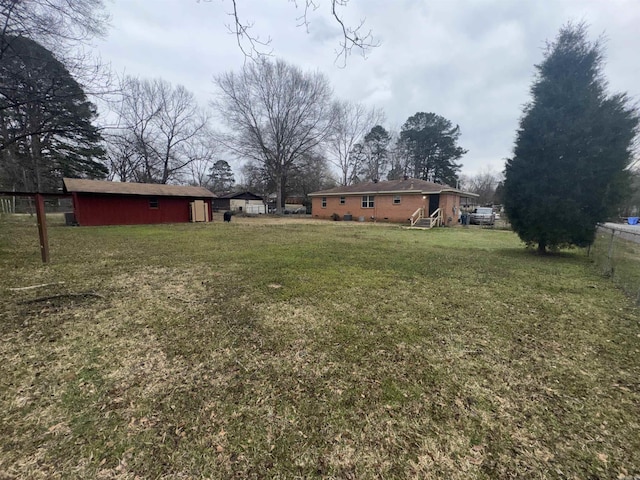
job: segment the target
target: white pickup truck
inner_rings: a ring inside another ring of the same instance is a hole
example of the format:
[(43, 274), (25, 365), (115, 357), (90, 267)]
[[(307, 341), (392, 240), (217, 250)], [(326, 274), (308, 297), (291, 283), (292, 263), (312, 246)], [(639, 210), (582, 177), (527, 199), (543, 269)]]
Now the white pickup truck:
[(470, 223), (480, 225), (494, 225), (496, 217), (491, 207), (477, 207), (471, 212), (470, 217)]

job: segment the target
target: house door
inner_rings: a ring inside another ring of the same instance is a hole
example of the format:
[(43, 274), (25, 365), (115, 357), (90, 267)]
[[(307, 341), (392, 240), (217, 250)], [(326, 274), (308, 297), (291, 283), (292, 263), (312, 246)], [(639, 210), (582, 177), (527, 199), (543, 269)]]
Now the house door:
[(433, 194), (429, 195), (429, 207), (428, 212), (429, 216), (436, 210), (439, 208), (439, 204), (440, 196), (439, 194)]

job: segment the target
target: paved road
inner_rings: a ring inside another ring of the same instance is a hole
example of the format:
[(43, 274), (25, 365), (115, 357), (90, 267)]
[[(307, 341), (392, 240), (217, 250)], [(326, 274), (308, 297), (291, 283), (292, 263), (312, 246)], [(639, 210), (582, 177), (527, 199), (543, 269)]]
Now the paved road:
[(612, 229), (618, 232), (620, 232), (622, 237), (633, 242), (640, 243), (640, 225), (635, 225), (621, 224), (608, 222), (603, 224), (604, 228)]

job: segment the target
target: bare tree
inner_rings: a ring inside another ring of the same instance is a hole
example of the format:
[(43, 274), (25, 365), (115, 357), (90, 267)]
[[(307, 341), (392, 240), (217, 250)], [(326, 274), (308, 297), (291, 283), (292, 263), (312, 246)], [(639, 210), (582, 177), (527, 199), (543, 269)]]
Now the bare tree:
[(205, 112), (198, 107), (193, 94), (180, 85), (173, 89), (168, 82), (157, 81), (157, 89), (160, 95), (161, 108), (157, 117), (157, 125), (161, 142), (161, 148), (155, 147), (161, 160), (162, 175), (161, 183), (165, 183), (179, 171), (194, 161), (208, 160), (212, 158), (212, 152), (202, 140), (208, 133), (208, 125), (209, 119)]
[(215, 145), (211, 140), (208, 115), (198, 106), (192, 93), (181, 86), (173, 87), (170, 83), (160, 79), (144, 80), (128, 76), (122, 83), (122, 100), (115, 110), (119, 118), (117, 129), (109, 136), (110, 150), (114, 155), (112, 163), (118, 171), (125, 173), (132, 179), (141, 182), (164, 183), (179, 179), (193, 162), (210, 162), (215, 156)]
[(481, 205), (488, 205), (494, 203), (494, 198), (498, 185), (503, 179), (502, 173), (497, 173), (489, 169), (485, 170), (472, 176), (462, 176), (459, 187), (479, 196), (477, 201)]
[(135, 173), (139, 167), (139, 158), (136, 152), (136, 145), (131, 136), (123, 132), (120, 134), (109, 134), (105, 135), (106, 141), (107, 159), (109, 170), (108, 180), (118, 179), (123, 182), (134, 181)]
[(305, 73), (298, 68), (280, 60), (273, 62), (266, 58), (256, 62), (250, 62), (238, 73), (230, 72), (217, 77), (214, 81), (219, 90), (214, 104), (230, 131), (225, 140), (226, 145), (242, 160), (254, 160), (274, 183), (277, 194), (277, 209), (280, 214), (284, 203), (287, 178), (293, 166), (323, 142), (331, 132), (333, 110), (331, 106), (332, 92), (326, 77), (319, 73)]
[(248, 160), (241, 168), (241, 183), (236, 186), (244, 189), (249, 190), (262, 196), (265, 198), (273, 191), (274, 187), (273, 185), (269, 185), (269, 180), (265, 174), (261, 164), (253, 160)]
[(105, 14), (103, 0), (0, 0), (0, 35), (3, 41), (0, 47), (0, 59), (9, 46), (11, 38), (26, 37), (38, 42), (53, 51), (58, 52), (61, 47), (84, 42), (96, 36), (102, 36), (105, 32), (109, 17)]
[[(342, 37), (336, 50), (336, 63), (341, 63), (345, 67), (347, 59), (354, 49), (364, 56), (373, 48), (379, 46), (379, 42), (374, 38), (371, 31), (365, 28), (365, 20), (360, 20), (356, 26), (346, 23), (341, 10), (348, 5), (349, 0), (330, 0), (328, 4), (331, 16), (339, 27)], [(255, 24), (251, 21), (247, 21), (240, 11), (240, 0), (231, 0), (232, 9), (228, 14), (232, 20), (227, 25), (227, 29), (236, 36), (238, 46), (245, 56), (254, 60), (271, 54), (271, 37), (261, 38), (250, 30)], [(289, 0), (302, 13), (297, 17), (298, 27), (304, 27), (309, 32), (309, 15), (320, 8), (322, 0)], [(208, 3), (212, 0), (202, 0)]]
[(304, 197), (306, 202), (310, 193), (336, 186), (336, 181), (328, 161), (321, 153), (311, 152), (302, 159), (294, 168), (288, 182), (288, 189), (294, 196)]
[(381, 110), (374, 108), (367, 108), (363, 104), (346, 101), (339, 101), (334, 103), (334, 119), (333, 128), (327, 143), (328, 148), (331, 154), (331, 163), (339, 169), (340, 175), (340, 184), (345, 185), (353, 184), (361, 167), (359, 162), (360, 156), (354, 155), (356, 144), (363, 141), (364, 137), (373, 126), (383, 122), (384, 114)]
[(213, 137), (207, 136), (201, 136), (198, 141), (191, 142), (186, 146), (190, 151), (189, 156), (194, 159), (188, 166), (188, 182), (190, 185), (201, 186), (206, 188), (210, 188), (212, 184), (211, 174), (211, 170), (215, 164), (219, 162), (214, 160), (219, 157), (219, 148)]

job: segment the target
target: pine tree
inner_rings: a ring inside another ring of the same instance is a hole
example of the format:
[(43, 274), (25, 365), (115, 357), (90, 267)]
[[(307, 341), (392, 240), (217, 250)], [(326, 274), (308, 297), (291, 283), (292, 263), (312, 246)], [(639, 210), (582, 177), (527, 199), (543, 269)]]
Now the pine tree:
[(601, 41), (590, 42), (587, 37), (587, 27), (583, 24), (569, 24), (562, 28), (556, 40), (547, 46), (543, 62), (537, 66), (537, 75), (531, 89), (532, 100), (525, 108), (517, 135), (513, 158), (508, 160), (505, 168), (504, 199), (505, 209), (513, 228), (528, 245), (537, 245), (539, 252), (544, 253), (549, 248), (573, 245), (586, 246), (593, 242), (597, 223), (606, 220), (623, 198), (628, 186), (628, 173), (625, 169), (631, 163), (632, 143), (638, 127), (638, 114), (630, 105), (626, 94), (607, 95), (603, 72), (603, 49)]
[(231, 167), (227, 161), (223, 160), (217, 160), (211, 167), (209, 173), (209, 188), (214, 192), (227, 192), (232, 188), (235, 183), (235, 179)]
[(360, 176), (360, 181), (368, 181), (379, 180), (386, 174), (389, 164), (389, 144), (391, 140), (391, 136), (384, 127), (376, 124), (365, 136), (362, 145), (362, 157)]
[(400, 133), (399, 147), (409, 155), (410, 171), (413, 177), (455, 186), (458, 179), (458, 173), (461, 167), (457, 161), (468, 152), (457, 144), (461, 133), (458, 125), (453, 126), (452, 122), (441, 116), (434, 113), (417, 112), (405, 122)]
[(60, 188), (62, 176), (74, 177), (105, 178), (109, 171), (101, 161), (105, 154), (100, 133), (92, 122), (97, 116), (95, 107), (87, 98), (81, 86), (72, 76), (63, 64), (57, 60), (51, 52), (33, 40), (21, 37), (10, 38), (2, 37), (1, 41), (6, 48), (0, 62), (0, 144), (0, 184), (26, 190), (46, 191)]

